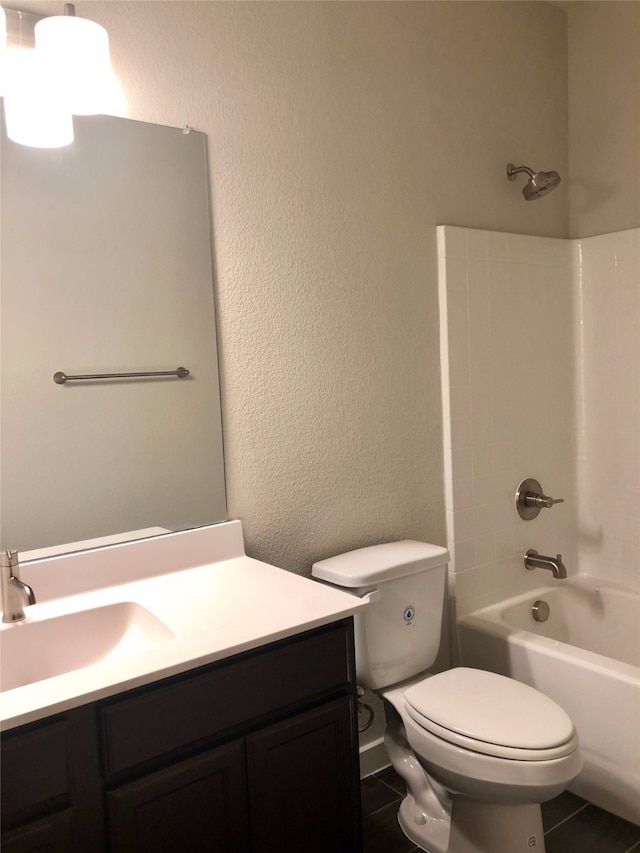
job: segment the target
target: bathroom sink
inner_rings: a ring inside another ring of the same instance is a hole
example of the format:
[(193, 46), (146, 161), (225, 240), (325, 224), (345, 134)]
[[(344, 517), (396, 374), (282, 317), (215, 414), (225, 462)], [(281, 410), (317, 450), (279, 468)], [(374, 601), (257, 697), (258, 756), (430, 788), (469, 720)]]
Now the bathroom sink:
[(173, 632), (160, 620), (145, 608), (135, 602), (119, 602), (113, 604), (32, 622), (28, 620), (17, 623), (0, 633), (0, 690), (5, 691), (84, 668), (102, 662), (120, 658), (148, 649), (174, 637)]

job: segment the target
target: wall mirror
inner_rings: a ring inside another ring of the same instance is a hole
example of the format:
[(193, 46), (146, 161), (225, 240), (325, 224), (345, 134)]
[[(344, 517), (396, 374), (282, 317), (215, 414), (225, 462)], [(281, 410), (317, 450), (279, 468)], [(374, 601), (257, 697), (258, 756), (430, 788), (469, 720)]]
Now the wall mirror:
[[(20, 146), (7, 139), (3, 121), (0, 155), (0, 313), (0, 546), (27, 551), (125, 533), (127, 538), (189, 528), (226, 520), (225, 493), (212, 272), (211, 237), (205, 135), (108, 116), (75, 118), (75, 141), (65, 148), (44, 150)], [(177, 370), (181, 366), (190, 372), (186, 378), (172, 376), (53, 381), (60, 371), (68, 376)]]

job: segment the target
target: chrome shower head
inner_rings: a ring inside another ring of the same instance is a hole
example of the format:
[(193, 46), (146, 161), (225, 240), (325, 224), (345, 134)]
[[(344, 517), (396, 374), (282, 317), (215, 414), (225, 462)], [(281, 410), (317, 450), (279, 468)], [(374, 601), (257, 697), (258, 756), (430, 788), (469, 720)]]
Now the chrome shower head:
[(511, 181), (515, 180), (517, 174), (524, 172), (529, 175), (529, 179), (522, 191), (524, 198), (528, 201), (534, 200), (543, 196), (555, 189), (561, 181), (559, 174), (555, 171), (545, 172), (543, 171), (535, 172), (527, 166), (521, 166), (517, 167), (510, 163), (506, 167), (507, 178)]

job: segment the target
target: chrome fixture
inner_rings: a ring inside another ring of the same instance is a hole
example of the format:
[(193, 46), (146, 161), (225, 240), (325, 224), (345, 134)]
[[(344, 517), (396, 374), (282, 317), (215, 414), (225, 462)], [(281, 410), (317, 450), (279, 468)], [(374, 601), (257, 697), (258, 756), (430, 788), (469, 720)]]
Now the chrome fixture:
[(554, 578), (563, 579), (567, 577), (567, 573), (566, 568), (562, 562), (562, 555), (558, 554), (555, 558), (539, 554), (536, 550), (530, 549), (525, 554), (523, 560), (524, 567), (528, 570), (539, 568), (551, 571)]
[(515, 506), (519, 516), (524, 520), (531, 520), (537, 517), (542, 508), (550, 508), (555, 504), (564, 502), (564, 499), (556, 499), (546, 496), (543, 492), (540, 482), (532, 478), (526, 478), (518, 486), (515, 495)]
[(555, 171), (545, 172), (543, 171), (535, 172), (530, 168), (526, 166), (515, 166), (512, 163), (508, 163), (506, 169), (507, 178), (511, 181), (515, 180), (517, 174), (522, 173), (529, 175), (529, 179), (522, 191), (525, 200), (529, 201), (537, 199), (550, 192), (558, 186), (561, 181), (559, 174)]
[(550, 613), (549, 605), (543, 600), (536, 600), (532, 606), (531, 611), (533, 619), (537, 622), (545, 622), (548, 620)]
[(11, 623), (23, 620), (25, 616), (23, 603), (26, 598), (27, 605), (32, 605), (37, 602), (33, 591), (30, 586), (19, 579), (18, 551), (4, 550), (0, 558), (2, 606), (3, 610), (2, 623)]
[(61, 371), (54, 373), (53, 379), (56, 384), (64, 384), (68, 381), (113, 379), (145, 377), (153, 377), (174, 376), (182, 379), (190, 375), (190, 371), (183, 367), (179, 367), (172, 371), (159, 371), (137, 372), (76, 375), (68, 375)]

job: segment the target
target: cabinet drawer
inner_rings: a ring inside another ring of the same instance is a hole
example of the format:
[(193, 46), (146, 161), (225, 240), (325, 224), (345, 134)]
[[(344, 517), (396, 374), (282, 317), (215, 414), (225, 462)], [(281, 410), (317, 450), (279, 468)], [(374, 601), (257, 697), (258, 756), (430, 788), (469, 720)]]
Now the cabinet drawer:
[(105, 703), (100, 710), (105, 771), (108, 777), (212, 737), (225, 730), (349, 682), (352, 674), (351, 659), (350, 622), (344, 622), (289, 640), (267, 646), (262, 652), (252, 652), (166, 680), (160, 686), (136, 693), (127, 698)]
[(73, 780), (71, 769), (71, 739), (68, 719), (63, 719), (56, 722), (20, 730), (18, 734), (3, 734), (1, 755), (2, 767), (2, 809), (3, 825), (7, 827), (14, 824), (48, 808), (62, 807), (70, 804)]

